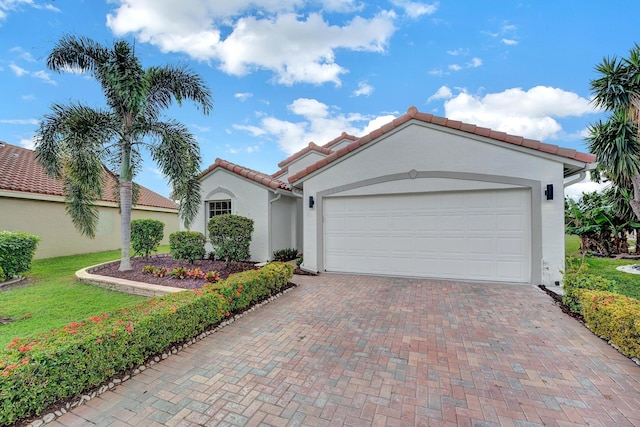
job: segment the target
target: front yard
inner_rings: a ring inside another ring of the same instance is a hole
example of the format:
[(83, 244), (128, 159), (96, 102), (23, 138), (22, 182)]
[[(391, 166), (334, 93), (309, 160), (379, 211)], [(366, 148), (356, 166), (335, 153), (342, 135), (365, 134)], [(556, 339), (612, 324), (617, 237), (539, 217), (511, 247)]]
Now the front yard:
[(0, 324), (0, 348), (5, 348), (13, 338), (29, 336), (36, 333), (58, 328), (73, 322), (104, 312), (110, 311), (142, 301), (143, 297), (129, 295), (82, 283), (75, 279), (74, 273), (81, 268), (120, 258), (120, 250), (37, 260), (33, 261), (32, 269), (27, 273), (28, 286), (14, 288), (0, 292), (0, 318), (14, 319), (7, 324)]

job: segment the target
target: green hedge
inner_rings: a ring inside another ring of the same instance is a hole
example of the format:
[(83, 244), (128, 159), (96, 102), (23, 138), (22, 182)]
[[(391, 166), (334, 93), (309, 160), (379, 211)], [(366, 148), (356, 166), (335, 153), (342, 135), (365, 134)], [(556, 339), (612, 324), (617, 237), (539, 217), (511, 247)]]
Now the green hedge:
[(162, 221), (151, 219), (137, 219), (131, 221), (131, 245), (134, 251), (134, 254), (138, 254), (147, 257), (153, 252), (156, 251), (164, 236), (164, 224)]
[(254, 228), (254, 219), (232, 214), (224, 214), (212, 217), (208, 223), (208, 228), (209, 236), (213, 249), (214, 256), (218, 259), (224, 260), (228, 263), (232, 261), (242, 261), (250, 258), (250, 246), (252, 235)]
[(601, 291), (616, 292), (616, 282), (597, 275), (587, 273), (586, 265), (566, 273), (564, 276), (563, 286), (564, 294), (561, 301), (572, 311), (576, 313), (583, 314), (583, 312), (580, 301), (580, 296), (584, 290), (596, 290)]
[(27, 417), (38, 415), (51, 404), (71, 398), (103, 383), (115, 374), (135, 367), (174, 344), (189, 340), (223, 320), (234, 312), (246, 309), (249, 305), (277, 292), (288, 283), (294, 272), (290, 264), (272, 263), (258, 270), (239, 273), (220, 283), (205, 285), (202, 289), (182, 292), (152, 299), (140, 304), (92, 317), (81, 322), (74, 322), (58, 330), (24, 339), (15, 339), (0, 355), (0, 426), (9, 425)]
[(0, 282), (4, 279), (10, 279), (29, 270), (40, 238), (36, 235), (26, 233), (18, 232), (0, 231), (0, 269), (3, 273), (0, 277)]
[(202, 233), (193, 231), (179, 231), (170, 234), (169, 238), (170, 252), (173, 258), (179, 260), (186, 260), (192, 263), (196, 260), (204, 258), (206, 252), (205, 247), (206, 240), (204, 235)]
[(623, 295), (604, 291), (582, 290), (579, 297), (585, 322), (595, 334), (609, 341), (616, 346), (621, 353), (629, 357), (640, 358), (640, 301)]

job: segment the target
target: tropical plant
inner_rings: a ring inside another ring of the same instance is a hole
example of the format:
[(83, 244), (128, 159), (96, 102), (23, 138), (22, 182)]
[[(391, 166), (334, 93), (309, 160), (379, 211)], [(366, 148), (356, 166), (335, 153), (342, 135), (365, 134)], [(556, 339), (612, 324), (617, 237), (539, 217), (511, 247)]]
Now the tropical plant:
[(225, 260), (228, 265), (232, 261), (241, 261), (249, 259), (251, 238), (254, 228), (254, 219), (232, 214), (224, 214), (212, 217), (209, 221), (208, 228), (210, 240), (213, 247), (213, 252), (216, 258)]
[(589, 150), (597, 156), (599, 165), (592, 177), (608, 179), (617, 187), (630, 191), (629, 203), (637, 219), (640, 219), (640, 137), (639, 133), (640, 117), (640, 46), (636, 43), (626, 58), (605, 58), (596, 67), (599, 77), (591, 81), (591, 88), (596, 106), (605, 109), (611, 113), (606, 122), (600, 121), (590, 126), (588, 138)]
[(88, 38), (68, 35), (59, 41), (47, 58), (47, 67), (56, 72), (86, 72), (91, 74), (101, 86), (106, 99), (107, 109), (97, 109), (78, 103), (54, 104), (51, 112), (41, 122), (36, 138), (36, 155), (48, 175), (62, 180), (66, 196), (67, 210), (76, 228), (83, 234), (94, 238), (99, 214), (94, 202), (101, 197), (105, 161), (119, 170), (119, 197), (121, 213), (121, 257), (120, 270), (130, 270), (130, 231), (133, 179), (140, 169), (143, 153), (147, 151), (171, 183), (174, 199), (179, 200), (180, 214), (187, 228), (198, 211), (200, 199), (198, 176), (200, 165), (200, 151), (196, 140), (184, 125), (174, 120), (161, 121), (161, 112), (175, 101), (180, 105), (184, 100), (193, 100), (205, 115), (212, 109), (211, 93), (200, 76), (186, 68), (170, 66), (143, 68), (131, 44), (125, 41), (116, 41), (112, 47), (106, 47)]
[(164, 224), (162, 221), (151, 219), (139, 219), (131, 221), (131, 244), (134, 254), (140, 254), (147, 258), (153, 251), (157, 251), (158, 247), (164, 236)]

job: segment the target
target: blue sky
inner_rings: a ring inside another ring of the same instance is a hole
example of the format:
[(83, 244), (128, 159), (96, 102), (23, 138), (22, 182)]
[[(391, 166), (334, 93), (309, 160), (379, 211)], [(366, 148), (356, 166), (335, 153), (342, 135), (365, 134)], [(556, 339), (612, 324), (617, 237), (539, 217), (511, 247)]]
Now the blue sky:
[[(589, 80), (595, 77), (594, 66), (606, 56), (625, 56), (636, 41), (640, 2), (624, 1), (624, 8), (607, 6), (597, 1), (478, 1), (258, 0), (56, 0), (0, 0), (0, 141), (31, 148), (38, 124), (54, 102), (81, 102), (98, 108), (105, 105), (98, 84), (88, 76), (53, 73), (44, 66), (47, 55), (63, 34), (84, 35), (109, 46), (117, 38), (133, 42), (144, 66), (168, 64), (186, 65), (200, 74), (211, 89), (215, 104), (211, 115), (203, 116), (194, 106), (172, 107), (166, 114), (185, 123), (200, 142), (204, 169), (219, 157), (269, 174), (277, 171), (277, 163), (312, 141), (322, 145), (345, 131), (360, 137), (416, 106), (419, 110), (583, 151), (587, 126), (604, 116), (590, 105)], [(136, 181), (166, 196), (171, 189), (149, 159)]]

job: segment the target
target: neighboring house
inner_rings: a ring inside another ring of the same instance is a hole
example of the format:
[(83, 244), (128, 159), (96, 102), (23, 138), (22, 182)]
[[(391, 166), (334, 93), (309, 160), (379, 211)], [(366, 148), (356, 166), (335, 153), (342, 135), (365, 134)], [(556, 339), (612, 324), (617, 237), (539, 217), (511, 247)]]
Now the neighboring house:
[[(38, 235), (40, 239), (35, 258), (43, 258), (116, 249), (120, 248), (120, 216), (117, 200), (114, 196), (114, 189), (117, 184), (117, 176), (105, 169), (102, 200), (95, 202), (99, 210), (99, 220), (95, 238), (91, 239), (80, 234), (73, 225), (70, 216), (66, 213), (62, 182), (48, 177), (36, 159), (34, 151), (0, 142), (0, 230), (26, 232)], [(178, 208), (171, 200), (140, 186), (138, 203), (132, 209), (132, 219), (149, 218), (159, 220), (165, 224), (163, 244), (168, 244), (168, 234), (179, 230)]]
[[(283, 248), (277, 242), (279, 230), (270, 229), (276, 222), (280, 228), (288, 222), (299, 234), (301, 221), (303, 242), (300, 247), (300, 235), (287, 235), (287, 242), (294, 242), (304, 253), (303, 269), (315, 272), (337, 272), (515, 283), (552, 284), (561, 279), (564, 266), (564, 187), (583, 178), (586, 172), (594, 167), (595, 156), (420, 112), (412, 106), (404, 115), (363, 137), (357, 138), (345, 134), (321, 147), (312, 143), (280, 164), (281, 169), (271, 177), (254, 171), (250, 177), (244, 168), (219, 160), (207, 171), (226, 170), (219, 175), (203, 172), (202, 190), (208, 217), (217, 213), (208, 208), (226, 193), (231, 212), (253, 217), (255, 211), (270, 219), (257, 221), (254, 236), (270, 236), (269, 251)], [(292, 199), (303, 196), (294, 209), (275, 211), (268, 201), (285, 194)], [(260, 199), (240, 185), (240, 180), (264, 190)], [(268, 251), (262, 250), (254, 259), (263, 260)], [(202, 225), (206, 223), (205, 215), (201, 214)]]

